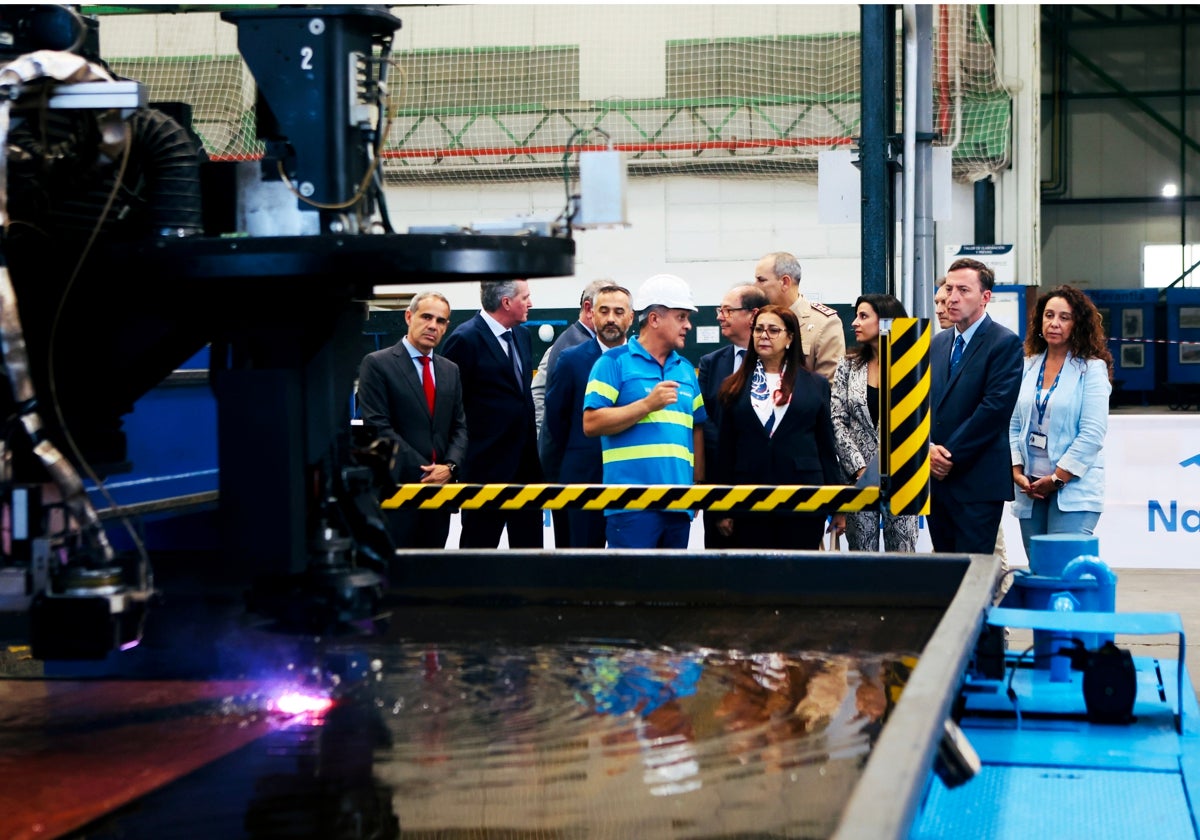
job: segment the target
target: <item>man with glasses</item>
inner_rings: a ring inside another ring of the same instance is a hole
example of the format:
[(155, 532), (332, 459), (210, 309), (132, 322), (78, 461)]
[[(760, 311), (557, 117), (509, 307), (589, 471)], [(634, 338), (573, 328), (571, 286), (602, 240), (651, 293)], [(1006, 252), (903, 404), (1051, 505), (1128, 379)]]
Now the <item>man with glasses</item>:
[[(721, 333), (730, 343), (702, 357), (699, 363), (699, 381), (708, 418), (703, 425), (705, 464), (716, 464), (718, 437), (721, 415), (721, 405), (717, 395), (724, 380), (740, 367), (750, 340), (751, 325), (758, 310), (769, 303), (766, 295), (755, 285), (748, 284), (734, 287), (725, 294), (716, 310)], [(726, 514), (718, 515), (706, 510), (703, 517), (706, 549), (728, 548), (729, 539), (718, 532), (716, 520)]]
[(845, 354), (845, 337), (842, 323), (836, 311), (829, 306), (808, 301), (799, 291), (801, 268), (795, 256), (786, 252), (773, 252), (763, 257), (757, 264), (755, 270), (755, 282), (772, 304), (789, 308), (798, 317), (800, 328), (800, 340), (806, 367), (811, 371), (821, 375), (831, 382), (838, 363)]

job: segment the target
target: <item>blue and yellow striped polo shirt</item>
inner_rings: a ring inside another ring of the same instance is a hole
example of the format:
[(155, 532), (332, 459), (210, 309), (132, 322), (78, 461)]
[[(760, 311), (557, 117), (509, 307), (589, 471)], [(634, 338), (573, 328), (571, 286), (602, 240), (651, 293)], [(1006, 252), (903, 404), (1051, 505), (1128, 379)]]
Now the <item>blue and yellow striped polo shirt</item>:
[(678, 402), (650, 414), (620, 434), (601, 437), (604, 483), (609, 484), (692, 484), (694, 476), (693, 427), (706, 420), (706, 413), (694, 366), (674, 350), (663, 366), (640, 345), (636, 338), (632, 338), (624, 345), (608, 350), (596, 362), (589, 377), (583, 403), (584, 410), (626, 405), (646, 397), (660, 381), (679, 382)]

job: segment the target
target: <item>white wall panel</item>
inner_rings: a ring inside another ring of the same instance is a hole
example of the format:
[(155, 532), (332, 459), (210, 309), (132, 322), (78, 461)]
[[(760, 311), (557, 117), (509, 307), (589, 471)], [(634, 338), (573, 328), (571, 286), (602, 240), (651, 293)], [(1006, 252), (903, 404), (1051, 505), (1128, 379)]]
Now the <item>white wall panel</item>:
[[(628, 192), (629, 228), (576, 231), (576, 280), (534, 280), (535, 308), (569, 308), (577, 304), (579, 289), (592, 278), (606, 276), (632, 287), (655, 272), (679, 274), (693, 284), (698, 303), (714, 306), (731, 285), (753, 281), (753, 266), (762, 255), (775, 250), (789, 250), (800, 258), (804, 269), (802, 289), (825, 302), (851, 304), (861, 292), (861, 235), (859, 225), (822, 225), (817, 222), (816, 185), (766, 180), (733, 182), (694, 177), (631, 178)], [(510, 218), (524, 213), (550, 217), (560, 212), (563, 198), (553, 182), (455, 187), (440, 185), (390, 186), (387, 191), (389, 211), (398, 230), (411, 225), (464, 225), (474, 221)], [(973, 236), (972, 188), (968, 185), (953, 185), (954, 219), (936, 225), (938, 242), (970, 242)], [(478, 306), (478, 284), (459, 284), (444, 289), (454, 308)], [(416, 292), (412, 286), (387, 287)]]

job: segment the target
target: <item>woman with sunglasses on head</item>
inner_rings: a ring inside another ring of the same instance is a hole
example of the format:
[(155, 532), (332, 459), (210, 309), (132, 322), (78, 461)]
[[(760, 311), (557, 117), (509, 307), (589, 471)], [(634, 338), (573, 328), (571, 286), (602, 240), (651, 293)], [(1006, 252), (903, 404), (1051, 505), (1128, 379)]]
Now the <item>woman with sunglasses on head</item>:
[(1104, 490), (1104, 460), (1102, 451), (1107, 429), (1109, 397), (1111, 393), (1112, 358), (1103, 333), (1101, 315), (1090, 299), (1078, 289), (1064, 284), (1040, 296), (1031, 319), (1025, 345), (1026, 356), (1021, 387), (1010, 425), (1009, 436), (1016, 496), (1010, 507), (1020, 522), (1023, 543), (1028, 557), (1031, 536), (1060, 533), (1092, 534), (1102, 511)]
[[(885, 294), (865, 294), (856, 299), (853, 327), (858, 344), (839, 363), (832, 380), (832, 416), (838, 456), (848, 478), (856, 482), (878, 456), (880, 393), (880, 320), (907, 316), (904, 307), (894, 296)], [(848, 547), (851, 551), (879, 551), (881, 512), (865, 511), (846, 515), (846, 532)], [(919, 518), (915, 515), (895, 516), (885, 510), (882, 514), (884, 548), (890, 552), (915, 552)]]
[[(830, 413), (830, 391), (828, 381), (806, 369), (798, 335), (799, 323), (794, 313), (784, 307), (768, 305), (756, 313), (745, 360), (737, 372), (725, 379), (719, 392), (722, 412), (714, 479), (720, 484), (787, 485), (826, 485), (843, 483), (837, 462)], [(718, 522), (721, 533), (729, 538), (731, 548), (818, 549), (825, 531), (825, 513), (736, 512)], [(844, 527), (844, 515), (834, 514), (834, 528)]]

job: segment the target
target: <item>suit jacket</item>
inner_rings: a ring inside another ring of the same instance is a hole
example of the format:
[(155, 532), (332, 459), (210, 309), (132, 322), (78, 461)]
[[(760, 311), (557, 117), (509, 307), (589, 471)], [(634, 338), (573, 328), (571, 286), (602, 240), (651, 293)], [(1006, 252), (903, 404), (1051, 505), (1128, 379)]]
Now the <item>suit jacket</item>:
[(572, 483), (603, 483), (602, 446), (600, 437), (587, 438), (582, 429), (583, 400), (592, 367), (603, 352), (600, 343), (595, 339), (566, 349), (559, 356), (549, 381), (545, 405), (546, 434), (542, 439), (549, 442), (548, 453), (551, 459), (561, 466), (558, 476), (567, 479)]
[(536, 433), (531, 388), (532, 340), (526, 328), (519, 326), (512, 330), (524, 376), (520, 385), (514, 378), (511, 361), (481, 315), (477, 313), (473, 318), (459, 325), (443, 344), (443, 354), (458, 365), (462, 376), (464, 405), (469, 435), (466, 461), (461, 480), (476, 483), (537, 483), (543, 480), (536, 448)]
[[(706, 465), (716, 465), (719, 433), (723, 407), (718, 398), (718, 394), (725, 379), (732, 375), (736, 346), (728, 344), (700, 358), (698, 377), (708, 419), (703, 426)], [(712, 470), (712, 466), (705, 468)]]
[(956, 332), (953, 328), (939, 332), (931, 341), (931, 441), (950, 450), (953, 467), (946, 479), (931, 481), (931, 491), (960, 502), (1011, 501), (1014, 497), (1008, 437), (1009, 425), (1020, 387), (1023, 362), (1022, 344), (1014, 333), (985, 315), (952, 376), (949, 370), (950, 355)]
[(715, 478), (720, 484), (803, 485), (842, 484), (841, 471), (837, 461), (830, 409), (830, 385), (824, 377), (805, 370), (798, 370), (791, 403), (771, 436), (767, 432), (751, 405), (749, 380), (735, 402), (725, 407), (721, 421), (716, 474)]
[(462, 466), (467, 455), (468, 437), (459, 369), (452, 361), (435, 354), (432, 360), (435, 384), (435, 403), (433, 417), (429, 412), (420, 376), (403, 341), (368, 355), (361, 362), (357, 395), (359, 410), (365, 426), (377, 436), (398, 442), (392, 477), (398, 484), (419, 482), (423, 474), (419, 467), (433, 462), (432, 454), (436, 452), (438, 462), (452, 461)]
[(577, 320), (559, 335), (544, 355), (533, 379), (531, 389), (534, 402), (538, 433), (538, 450), (544, 473), (549, 481), (558, 481), (561, 455), (563, 447), (562, 441), (552, 445), (547, 438), (547, 420), (545, 414), (545, 400), (550, 377), (562, 352), (595, 339), (581, 321)]
[[(1077, 476), (1054, 494), (1061, 511), (1102, 511), (1105, 481), (1103, 446), (1106, 435), (1111, 389), (1106, 362), (1100, 359), (1082, 360), (1069, 353), (1050, 401), (1047, 416), (1047, 451), (1052, 463)], [(1012, 464), (1030, 465), (1032, 458), (1028, 445), (1038, 376), (1045, 356), (1044, 351), (1026, 359), (1020, 391), (1009, 429), (1010, 459)], [(1030, 518), (1033, 500), (1024, 495), (1016, 495), (1012, 507), (1013, 514), (1020, 518)]]

